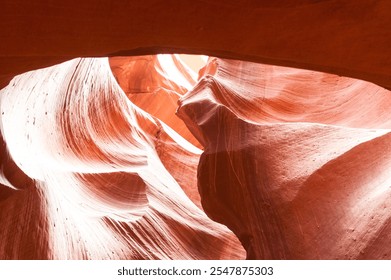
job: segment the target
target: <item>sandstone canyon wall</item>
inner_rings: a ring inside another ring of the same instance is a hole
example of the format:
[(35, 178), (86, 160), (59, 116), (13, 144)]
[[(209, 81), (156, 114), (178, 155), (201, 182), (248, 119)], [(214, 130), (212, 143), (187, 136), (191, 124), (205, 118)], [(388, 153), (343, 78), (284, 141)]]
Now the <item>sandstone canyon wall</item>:
[[(113, 1), (22, 2), (18, 0), (1, 2), (0, 43), (0, 142), (0, 259), (390, 259), (390, 176), (391, 106), (390, 84), (391, 56), (388, 48), (391, 42), (391, 20), (388, 1), (275, 1), (269, 3), (256, 1), (147, 1), (124, 4)], [(184, 56), (165, 54), (174, 52), (210, 55), (206, 65), (199, 70), (185, 62)]]

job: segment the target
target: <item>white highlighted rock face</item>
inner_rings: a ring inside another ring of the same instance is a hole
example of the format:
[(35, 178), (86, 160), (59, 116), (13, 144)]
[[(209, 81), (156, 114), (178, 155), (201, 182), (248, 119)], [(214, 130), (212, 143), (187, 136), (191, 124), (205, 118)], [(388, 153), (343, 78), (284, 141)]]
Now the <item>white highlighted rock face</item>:
[(391, 95), (389, 91), (368, 82), (318, 72), (209, 57), (204, 67), (197, 72), (205, 57), (189, 57), (182, 55), (149, 55), (145, 56), (74, 59), (57, 65), (16, 76), (0, 93), (0, 259), (245, 259), (390, 259), (391, 155)]
[[(107, 58), (94, 59), (76, 59), (48, 68), (29, 72), (16, 77), (0, 92), (2, 147), (2, 166), (3, 171), (0, 189), (0, 223), (2, 227), (0, 234), (0, 258), (5, 259), (210, 259), (245, 258), (245, 253), (236, 236), (224, 226), (210, 220), (200, 208), (196, 187), (196, 169), (201, 151), (188, 142), (159, 119), (148, 114), (130, 101), (113, 76)], [(179, 86), (174, 82), (168, 84), (165, 89), (175, 92)]]

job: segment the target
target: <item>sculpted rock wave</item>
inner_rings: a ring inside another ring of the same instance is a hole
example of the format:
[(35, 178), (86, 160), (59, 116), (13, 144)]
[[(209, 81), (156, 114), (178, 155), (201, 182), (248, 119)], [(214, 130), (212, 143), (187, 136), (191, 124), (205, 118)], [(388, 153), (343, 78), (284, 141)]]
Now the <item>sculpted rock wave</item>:
[(143, 56), (102, 58), (78, 58), (50, 67), (25, 73), (16, 77), (0, 93), (0, 156), (0, 259), (245, 259), (390, 259), (390, 190), (391, 98), (390, 91), (368, 82), (325, 73), (210, 57), (206, 65), (197, 73), (178, 55)]
[[(1, 178), (0, 223), (2, 227), (0, 234), (0, 258), (6, 259), (209, 259), (244, 258), (244, 251), (235, 235), (224, 226), (209, 219), (199, 207), (199, 197), (195, 196), (196, 169), (201, 150), (190, 143), (162, 121), (144, 111), (132, 103), (116, 81), (106, 58), (74, 59), (52, 67), (26, 73), (16, 77), (0, 93), (2, 147), (2, 163), (3, 171)], [(174, 93), (180, 87), (172, 82), (164, 88)], [(188, 192), (192, 202), (184, 192)]]
[(329, 74), (244, 62), (211, 58), (203, 70), (204, 75), (194, 89), (181, 98), (179, 115), (204, 147), (198, 170), (198, 185), (204, 210), (213, 219), (228, 226), (240, 239), (247, 252), (247, 259), (390, 259), (390, 246), (384, 246), (389, 239), (391, 180), (389, 176), (391, 167), (390, 144), (391, 139), (389, 118), (391, 97), (389, 91), (369, 83)]

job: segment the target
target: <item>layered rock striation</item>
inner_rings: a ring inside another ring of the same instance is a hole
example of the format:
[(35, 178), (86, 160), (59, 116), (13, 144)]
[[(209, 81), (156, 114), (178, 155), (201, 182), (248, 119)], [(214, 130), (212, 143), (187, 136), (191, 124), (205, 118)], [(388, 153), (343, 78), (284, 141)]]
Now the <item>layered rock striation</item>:
[[(196, 170), (201, 150), (193, 145), (175, 131), (180, 125), (172, 128), (158, 118), (151, 115), (131, 102), (114, 77), (107, 58), (74, 59), (52, 67), (26, 73), (16, 77), (0, 93), (2, 148), (0, 198), (0, 259), (228, 259), (241, 259), (245, 257), (244, 251), (235, 235), (224, 226), (209, 219), (200, 207), (200, 200), (196, 187)], [(165, 84), (164, 90), (180, 95), (180, 85), (173, 82)], [(132, 77), (138, 80), (140, 74), (135, 66)], [(168, 82), (159, 76), (154, 78), (162, 84)]]
[(387, 89), (366, 81), (320, 72), (211, 57), (198, 74), (178, 55), (150, 55), (144, 56), (100, 58), (79, 58), (16, 76), (0, 92), (0, 167), (0, 259), (352, 259), (390, 259), (390, 167), (391, 123), (389, 119), (391, 96)]

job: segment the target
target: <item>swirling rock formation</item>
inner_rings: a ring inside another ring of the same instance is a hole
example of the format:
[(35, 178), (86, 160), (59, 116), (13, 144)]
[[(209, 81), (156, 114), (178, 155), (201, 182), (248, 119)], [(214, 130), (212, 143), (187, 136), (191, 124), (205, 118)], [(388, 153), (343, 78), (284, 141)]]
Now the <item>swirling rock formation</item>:
[[(390, 259), (389, 198), (390, 192), (389, 165), (391, 62), (391, 5), (389, 1), (312, 0), (244, 1), (173, 1), (147, 0), (135, 2), (79, 0), (60, 2), (8, 0), (1, 2), (0, 39), (0, 157), (0, 259), (240, 259), (245, 258), (290, 259)], [(163, 53), (203, 54), (210, 56), (208, 63), (198, 74), (181, 61), (181, 55), (154, 55)]]
[(211, 59), (205, 69), (204, 76), (192, 91), (182, 97), (179, 113), (195, 136), (205, 148), (200, 160), (198, 172), (198, 184), (204, 209), (209, 216), (231, 228), (246, 249), (248, 258), (267, 259), (389, 259), (391, 247), (385, 245), (389, 241), (390, 201), (390, 123), (389, 119), (391, 96), (389, 91), (369, 83), (328, 74), (238, 61)]
[[(112, 75), (107, 59), (77, 59), (52, 67), (27, 73), (14, 78), (9, 86), (2, 90), (0, 95), (1, 117), (1, 131), (7, 147), (3, 142), (2, 163), (3, 169), (0, 208), (1, 239), (0, 254), (2, 259), (36, 258), (41, 259), (198, 259), (243, 258), (244, 252), (235, 236), (224, 226), (211, 221), (195, 204), (199, 204), (199, 198), (196, 194), (196, 168), (201, 151), (183, 138), (159, 119), (152, 116), (131, 103)], [(174, 92), (178, 85), (167, 88)], [(194, 202), (186, 196), (183, 190), (187, 192)]]
[(246, 257), (252, 259), (388, 259), (390, 188), (389, 169), (390, 107), (391, 99), (389, 91), (367, 82), (324, 73), (240, 61), (211, 58), (199, 72), (200, 78), (176, 55), (77, 59), (17, 76), (0, 94), (2, 145), (0, 198), (0, 221), (2, 225), (0, 255), (4, 259), (239, 259)]

